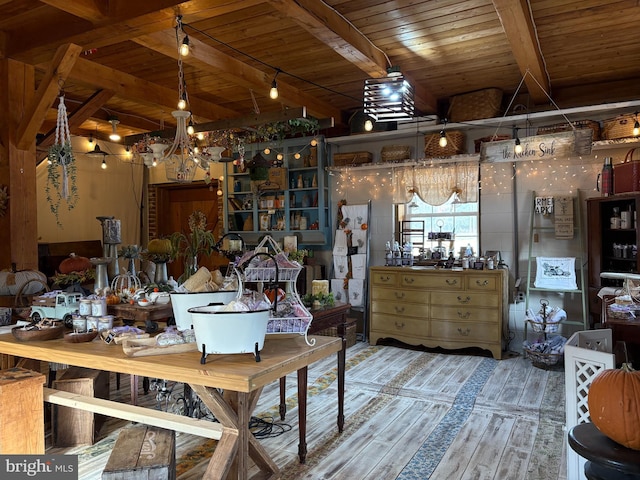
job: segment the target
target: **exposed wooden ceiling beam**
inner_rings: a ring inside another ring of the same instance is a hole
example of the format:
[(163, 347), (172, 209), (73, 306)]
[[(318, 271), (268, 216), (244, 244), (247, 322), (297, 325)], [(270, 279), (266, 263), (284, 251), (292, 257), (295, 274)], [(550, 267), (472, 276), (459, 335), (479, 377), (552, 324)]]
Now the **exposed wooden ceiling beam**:
[[(114, 91), (104, 90), (100, 90), (96, 92), (85, 102), (81, 106), (74, 110), (68, 116), (69, 129), (71, 134), (77, 134), (80, 126), (108, 101), (114, 95)], [(53, 144), (55, 140), (55, 128), (48, 132), (37, 144), (38, 148), (47, 147)]]
[(51, 107), (55, 99), (59, 94), (62, 85), (71, 71), (79, 56), (82, 48), (78, 45), (68, 44), (59, 47), (46, 73), (37, 90), (36, 94), (26, 110), (20, 124), (17, 129), (15, 143), (19, 149), (26, 150), (32, 145), (36, 138), (37, 133), (45, 118), (47, 110)]
[[(249, 89), (254, 89), (268, 92), (273, 78), (272, 71), (268, 74), (258, 69), (246, 64), (191, 37), (192, 50), (189, 56), (182, 58), (183, 63), (194, 65), (199, 69), (215, 73)], [(278, 80), (278, 86), (279, 96), (278, 100), (290, 107), (297, 107), (303, 104), (313, 116), (340, 118), (340, 110), (331, 105), (301, 91), (285, 82)], [(174, 31), (163, 31), (141, 36), (133, 39), (135, 42), (172, 58), (177, 58), (178, 55)]]
[[(152, 105), (160, 105), (165, 107), (170, 111), (176, 110), (177, 92), (171, 89), (141, 79), (125, 73), (79, 57), (74, 69), (70, 73), (69, 78), (90, 85), (100, 88), (114, 91), (117, 96)], [(209, 102), (191, 97), (191, 110), (194, 115), (211, 120), (236, 116), (236, 112)]]
[[(270, 4), (297, 23), (315, 37), (371, 77), (378, 78), (386, 76), (390, 61), (383, 51), (379, 48), (334, 9), (322, 1), (314, 0), (269, 0)], [(414, 87), (414, 99), (417, 107), (424, 112), (433, 113), (437, 111), (437, 98), (425, 88), (419, 85), (412, 79), (410, 74), (403, 73), (405, 77)]]
[[(548, 103), (550, 92), (550, 84), (542, 55), (537, 40), (535, 29), (526, 0), (492, 0), (521, 73), (525, 78), (525, 84), (533, 102), (537, 104)], [(531, 75), (526, 75), (527, 71)]]

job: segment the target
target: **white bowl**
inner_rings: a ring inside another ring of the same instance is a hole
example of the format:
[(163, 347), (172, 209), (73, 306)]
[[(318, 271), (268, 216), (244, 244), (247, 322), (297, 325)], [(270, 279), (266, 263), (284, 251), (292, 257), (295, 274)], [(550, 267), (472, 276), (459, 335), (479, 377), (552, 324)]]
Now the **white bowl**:
[(144, 307), (145, 307), (153, 305), (153, 302), (147, 299), (139, 299), (137, 302), (138, 305)]
[(215, 292), (187, 292), (181, 293), (175, 292), (171, 292), (170, 296), (175, 322), (179, 331), (187, 330), (192, 328), (192, 319), (191, 314), (187, 311), (191, 308), (205, 306), (212, 304), (228, 304), (237, 297), (238, 291), (217, 291)]
[(170, 302), (171, 298), (168, 292), (152, 292), (147, 295), (147, 298), (157, 305), (166, 304)]

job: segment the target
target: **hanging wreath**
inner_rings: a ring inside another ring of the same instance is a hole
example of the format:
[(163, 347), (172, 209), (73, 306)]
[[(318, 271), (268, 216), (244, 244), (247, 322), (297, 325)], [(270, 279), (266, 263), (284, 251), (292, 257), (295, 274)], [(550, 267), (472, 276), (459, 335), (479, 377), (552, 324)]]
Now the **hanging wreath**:
[(47, 182), (45, 190), (47, 200), (59, 226), (61, 226), (59, 219), (59, 213), (62, 202), (66, 202), (68, 210), (73, 209), (77, 203), (78, 195), (76, 181), (76, 165), (72, 149), (66, 109), (63, 94), (59, 98), (55, 143), (48, 149), (48, 167)]

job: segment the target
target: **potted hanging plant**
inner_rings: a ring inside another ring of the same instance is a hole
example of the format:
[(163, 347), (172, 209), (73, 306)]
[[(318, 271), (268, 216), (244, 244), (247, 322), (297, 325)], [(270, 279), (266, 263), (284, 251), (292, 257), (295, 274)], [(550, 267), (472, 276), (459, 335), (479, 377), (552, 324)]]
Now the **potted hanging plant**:
[(78, 193), (76, 181), (76, 166), (71, 144), (71, 139), (68, 124), (64, 96), (60, 96), (59, 100), (55, 142), (48, 150), (47, 182), (45, 189), (46, 198), (51, 210), (55, 217), (57, 225), (61, 227), (59, 219), (60, 207), (63, 201), (67, 203), (68, 210), (74, 209), (78, 199)]

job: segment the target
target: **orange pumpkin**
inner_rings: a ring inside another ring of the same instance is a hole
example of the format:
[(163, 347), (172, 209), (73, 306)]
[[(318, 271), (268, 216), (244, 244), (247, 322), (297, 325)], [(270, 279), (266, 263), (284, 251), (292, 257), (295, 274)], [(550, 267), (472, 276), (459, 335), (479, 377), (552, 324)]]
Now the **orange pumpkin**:
[(640, 450), (640, 371), (634, 371), (630, 364), (624, 363), (621, 369), (609, 369), (601, 371), (593, 380), (589, 388), (588, 397), (589, 413), (593, 424), (606, 436), (618, 443), (632, 449)]
[(82, 272), (89, 269), (93, 268), (93, 266), (88, 258), (71, 253), (68, 258), (62, 260), (60, 264), (58, 269), (60, 273), (65, 274), (69, 274), (73, 272)]

